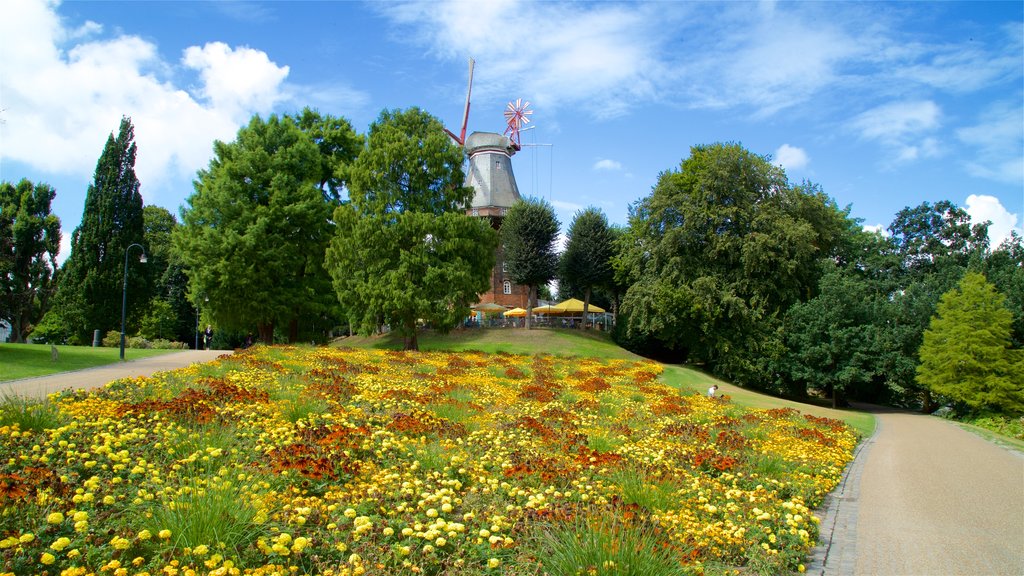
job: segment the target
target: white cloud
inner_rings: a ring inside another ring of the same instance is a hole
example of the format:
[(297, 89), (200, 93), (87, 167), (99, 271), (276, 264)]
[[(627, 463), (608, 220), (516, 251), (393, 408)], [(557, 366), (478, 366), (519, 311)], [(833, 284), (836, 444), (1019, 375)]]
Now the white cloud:
[(801, 148), (792, 146), (788, 144), (784, 144), (775, 151), (774, 155), (775, 163), (787, 170), (799, 170), (805, 168), (809, 162), (809, 158), (806, 152)]
[(1024, 186), (1024, 113), (1018, 102), (999, 102), (983, 111), (974, 125), (959, 129), (956, 133), (959, 140), (974, 149), (974, 156), (966, 160), (967, 171), (972, 175), (996, 181)]
[[(90, 21), (75, 28), (65, 26), (57, 14), (55, 3), (26, 1), (5, 4), (4, 18), (0, 19), (0, 74), (5, 112), (3, 156), (45, 172), (88, 180), (107, 136), (116, 131), (122, 115), (131, 117), (139, 150), (136, 168), (147, 204), (163, 194), (181, 195), (181, 183), (210, 160), (213, 139), (232, 140), (239, 126), (254, 113), (267, 113), (288, 94), (285, 79), (289, 69), (271, 62), (264, 53), (246, 47), (233, 49), (219, 42), (186, 49), (180, 64), (162, 61), (155, 45), (139, 37), (121, 34), (99, 38), (103, 27)], [(171, 81), (172, 77), (199, 73), (194, 97)]]
[(896, 162), (907, 162), (927, 157), (935, 157), (942, 154), (941, 144), (932, 134), (940, 128), (941, 110), (935, 102), (929, 100), (892, 102), (875, 107), (860, 114), (851, 121), (850, 126), (862, 139), (877, 141), (890, 150)]
[(581, 204), (559, 200), (556, 199), (551, 201), (552, 206), (556, 209), (560, 211), (568, 213), (573, 214), (583, 209), (583, 207)]
[(1001, 203), (999, 199), (993, 196), (972, 194), (967, 197), (964, 210), (970, 215), (973, 224), (978, 224), (987, 221), (991, 222), (988, 231), (991, 248), (995, 248), (1010, 236), (1011, 231), (1015, 231), (1019, 234), (1024, 234), (1019, 215), (1008, 211)]
[(618, 171), (622, 169), (622, 164), (617, 161), (609, 159), (599, 159), (593, 166), (593, 170)]
[(885, 237), (892, 236), (888, 230), (886, 225), (882, 224), (876, 224), (874, 225), (863, 225), (862, 228), (864, 231), (877, 233)]

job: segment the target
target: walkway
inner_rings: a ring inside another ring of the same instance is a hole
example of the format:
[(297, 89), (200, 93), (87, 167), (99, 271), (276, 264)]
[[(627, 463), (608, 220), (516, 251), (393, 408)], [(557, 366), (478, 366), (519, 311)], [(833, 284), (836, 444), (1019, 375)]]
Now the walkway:
[(1024, 454), (994, 445), (940, 418), (877, 408), (877, 433), (863, 445), (842, 486), (834, 493), (822, 524), (822, 544), (808, 571), (813, 574), (844, 576), (879, 575), (907, 576), (998, 575), (1024, 575)]
[(203, 350), (188, 350), (141, 359), (121, 362), (93, 368), (38, 377), (0, 382), (0, 393), (13, 393), (19, 395), (42, 399), (51, 393), (70, 388), (75, 389), (85, 389), (99, 387), (111, 381), (126, 377), (149, 376), (156, 372), (171, 370), (212, 360), (223, 354), (231, 354), (231, 351)]

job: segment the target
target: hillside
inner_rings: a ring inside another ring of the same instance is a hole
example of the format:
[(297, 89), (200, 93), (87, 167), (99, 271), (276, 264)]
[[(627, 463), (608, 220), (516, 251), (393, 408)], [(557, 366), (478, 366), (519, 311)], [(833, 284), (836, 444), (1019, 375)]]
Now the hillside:
[[(574, 330), (541, 328), (532, 330), (499, 328), (488, 329), (456, 330), (445, 336), (429, 331), (419, 333), (419, 343), (421, 351), (478, 351), (492, 353), (523, 354), (551, 354), (557, 356), (575, 356), (608, 359), (638, 360), (642, 357), (620, 347), (605, 333)], [(740, 387), (714, 377), (692, 367), (681, 365), (666, 365), (661, 379), (669, 385), (703, 393), (713, 384), (719, 385), (718, 394), (728, 396), (739, 405), (759, 409), (792, 408), (812, 415), (842, 420), (852, 426), (863, 436), (869, 436), (874, 431), (874, 419), (872, 415), (854, 410), (839, 410), (780, 398)], [(336, 340), (333, 345), (337, 347), (401, 350), (402, 338), (393, 333), (374, 337), (354, 336)]]

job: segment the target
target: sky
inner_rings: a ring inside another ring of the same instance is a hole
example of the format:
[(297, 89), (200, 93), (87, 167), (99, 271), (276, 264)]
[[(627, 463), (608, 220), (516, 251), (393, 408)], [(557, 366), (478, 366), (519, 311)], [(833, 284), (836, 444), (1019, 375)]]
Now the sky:
[(521, 195), (549, 200), (565, 231), (579, 209), (599, 207), (613, 224), (627, 224), (630, 205), (650, 195), (660, 173), (678, 168), (694, 145), (733, 141), (783, 167), (792, 183), (814, 182), (868, 228), (885, 229), (902, 208), (949, 200), (966, 210), (975, 222), (989, 221), (992, 246), (1024, 225), (1024, 2), (475, 2), (465, 1), (409, 2), (157, 2), (0, 0), (0, 180), (46, 182), (58, 191), (52, 210), (61, 218), (64, 238), (60, 260), (68, 257), (71, 233), (81, 222), (85, 196), (105, 141), (125, 115), (133, 121), (138, 152), (136, 167), (144, 203), (165, 207), (177, 216), (186, 205), (197, 170), (208, 167), (214, 140), (232, 141), (254, 115), (294, 113), (308, 106), (347, 119), (363, 134), (383, 110), (420, 106), (457, 133), (463, 117), (469, 58), (476, 60), (468, 131), (503, 132), (505, 104), (521, 97), (534, 112), (513, 165)]

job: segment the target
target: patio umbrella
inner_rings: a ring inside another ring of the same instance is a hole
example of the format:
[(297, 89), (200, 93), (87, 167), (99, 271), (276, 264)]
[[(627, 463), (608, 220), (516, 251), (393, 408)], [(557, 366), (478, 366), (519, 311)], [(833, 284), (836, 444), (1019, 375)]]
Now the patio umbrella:
[(533, 313), (553, 315), (557, 315), (565, 313), (566, 311), (551, 305), (545, 305), (543, 306), (537, 306), (532, 309)]
[[(556, 305), (553, 307), (564, 312), (582, 313), (583, 311), (584, 304), (580, 299), (571, 298)], [(587, 308), (588, 313), (604, 313), (606, 310), (591, 303)]]
[(479, 303), (472, 306), (471, 307), (472, 310), (485, 313), (502, 312), (506, 311), (508, 309), (506, 307), (496, 303), (490, 302), (485, 303)]
[(525, 317), (528, 312), (524, 309), (516, 307), (503, 313), (505, 317)]

